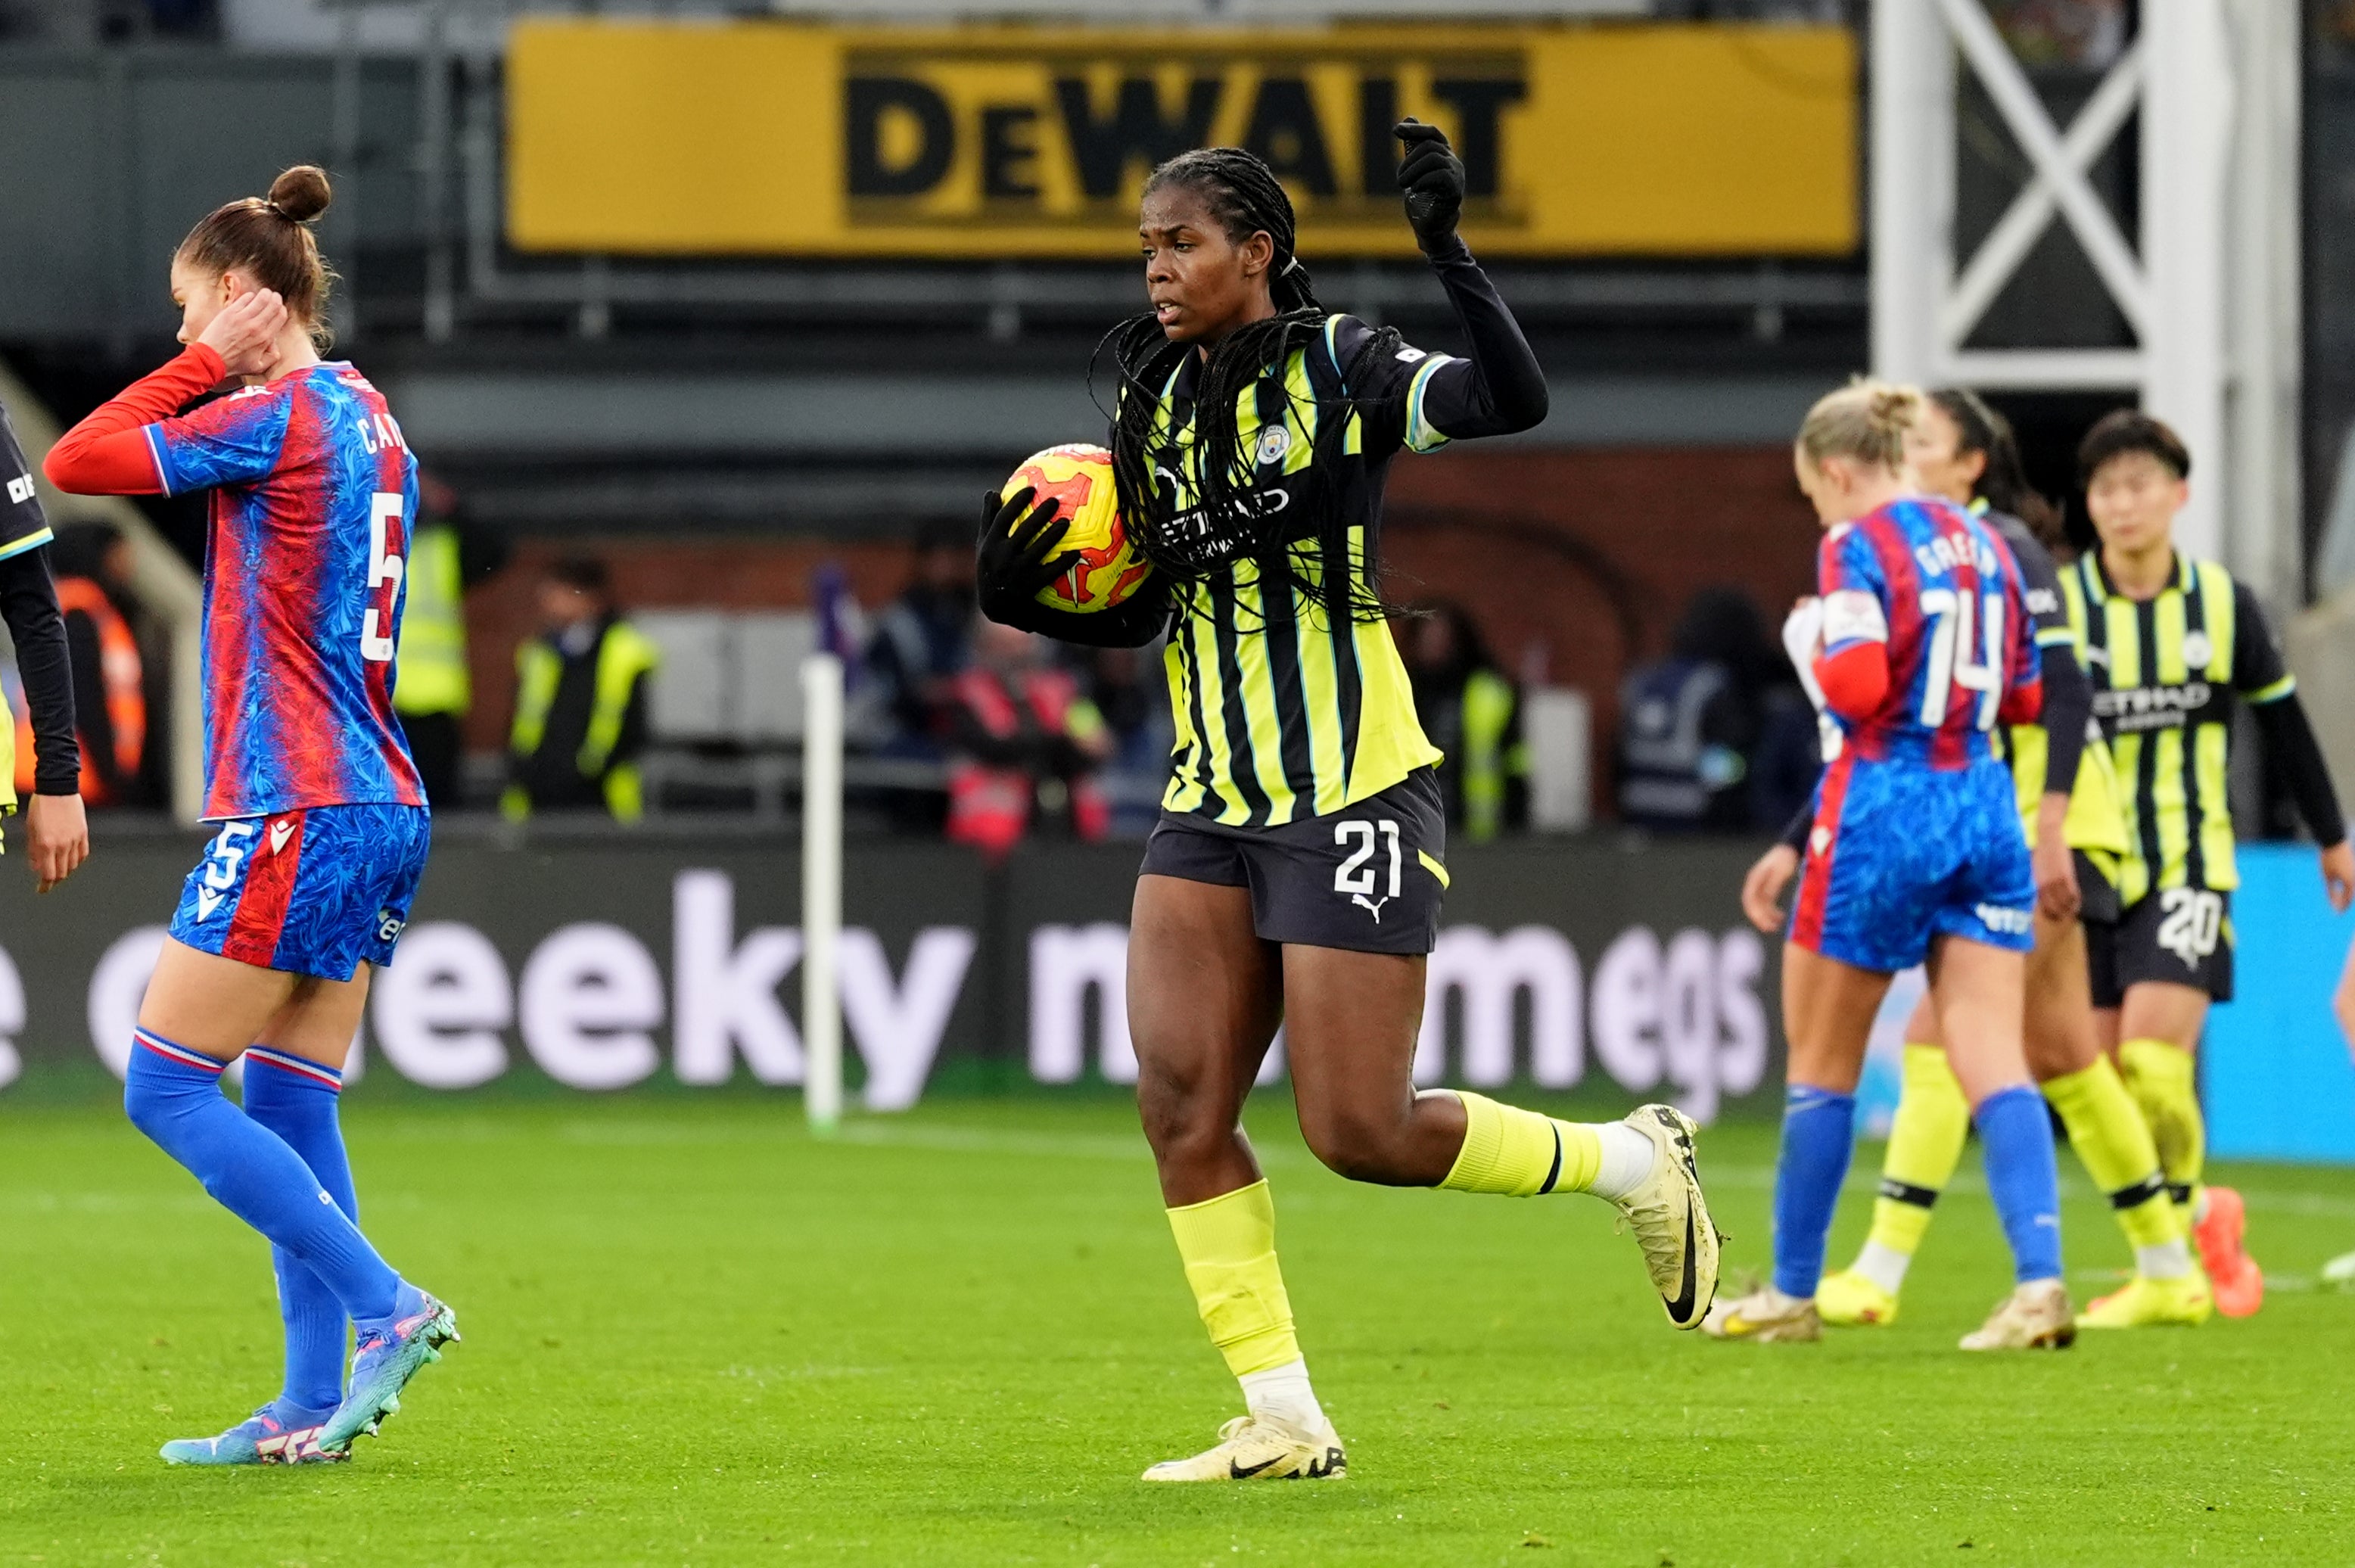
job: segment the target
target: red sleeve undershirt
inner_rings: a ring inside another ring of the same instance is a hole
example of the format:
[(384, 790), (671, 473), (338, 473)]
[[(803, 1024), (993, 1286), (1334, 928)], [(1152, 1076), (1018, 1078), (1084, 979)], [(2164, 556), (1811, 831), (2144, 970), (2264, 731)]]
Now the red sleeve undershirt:
[[(1870, 641), (1856, 643), (1833, 655), (1817, 655), (1813, 667), (1828, 705), (1843, 719), (1861, 723), (1877, 712), (1889, 693), (1889, 669), (1886, 644)], [(1998, 709), (1998, 720), (2006, 724), (2031, 723), (2041, 714), (2042, 685), (2040, 675), (2008, 688)]]
[(144, 428), (173, 416), (227, 379), (227, 365), (213, 348), (198, 343), (97, 409), (58, 440), (43, 463), (45, 475), (62, 492), (84, 495), (143, 495), (162, 493), (164, 484)]
[(1838, 716), (1852, 722), (1863, 722), (1878, 711), (1888, 693), (1889, 673), (1886, 644), (1877, 641), (1857, 642), (1835, 654), (1817, 654), (1813, 668), (1828, 707)]
[(1998, 720), (2005, 724), (2021, 724), (2032, 722), (2041, 717), (2043, 705), (2043, 687), (2041, 672), (2029, 679), (2008, 688), (1998, 710)]

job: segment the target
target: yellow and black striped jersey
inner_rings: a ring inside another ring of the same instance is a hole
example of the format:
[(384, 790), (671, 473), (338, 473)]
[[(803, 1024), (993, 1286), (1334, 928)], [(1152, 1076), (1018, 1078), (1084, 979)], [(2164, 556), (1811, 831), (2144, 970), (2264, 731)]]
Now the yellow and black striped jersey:
[[(1270, 373), (1238, 397), (1240, 443), (1256, 459), (1253, 495), (1259, 506), (1288, 510), (1312, 491), (1306, 476), (1313, 463), (1337, 464), (1340, 472), (1321, 475), (1288, 550), (1295, 571), (1329, 586), (1319, 603), (1248, 559), (1178, 587), (1166, 656), (1178, 736), (1164, 807), (1240, 827), (1270, 827), (1339, 810), (1441, 759), (1417, 721), (1407, 675), (1386, 620), (1352, 620), (1345, 606), (1371, 600), (1366, 575), (1379, 529), (1382, 470), (1401, 448), (1432, 452), (1448, 440), (1434, 425), (1452, 403), (1441, 368), (1464, 362), (1407, 347), (1362, 356), (1372, 330), (1352, 316), (1330, 316), (1318, 338), (1291, 353), (1280, 379)], [(1196, 505), (1199, 471), (1190, 391), (1199, 361), (1189, 355), (1162, 389), (1150, 451), (1181, 519)], [(1327, 560), (1312, 506), (1345, 507), (1348, 559)], [(1345, 421), (1338, 444), (1320, 458), (1321, 420)]]
[[(2085, 662), (2085, 636), (2081, 596), (2073, 595), (2052, 557), (2024, 522), (2009, 515), (1988, 510), (1982, 501), (1972, 507), (2005, 541), (2019, 564), (2027, 607), (2034, 621), (2038, 649), (2069, 647), (2082, 667)], [(2115, 776), (2107, 745), (2090, 720), (2073, 783), (2062, 832), (2071, 848), (2085, 851), (2102, 871), (2115, 878), (2116, 859), (2128, 848), (2118, 805)], [(2029, 845), (2037, 843), (2039, 809), (2046, 788), (2051, 741), (2046, 726), (2055, 716), (2055, 691), (2048, 685), (2045, 721), (2009, 726), (2001, 734), (2004, 754), (2014, 778), (2017, 801)]]
[(2094, 709), (2115, 765), (2126, 848), (2118, 876), (2121, 901), (2130, 907), (2154, 888), (2232, 889), (2238, 881), (2229, 783), (2232, 727), (2237, 702), (2263, 705), (2289, 697), (2296, 686), (2259, 603), (2221, 564), (2177, 555), (2168, 585), (2149, 601), (2126, 598), (2111, 585), (2095, 551), (2081, 558), (2067, 576), (2073, 618), (2083, 625), (2094, 690)]

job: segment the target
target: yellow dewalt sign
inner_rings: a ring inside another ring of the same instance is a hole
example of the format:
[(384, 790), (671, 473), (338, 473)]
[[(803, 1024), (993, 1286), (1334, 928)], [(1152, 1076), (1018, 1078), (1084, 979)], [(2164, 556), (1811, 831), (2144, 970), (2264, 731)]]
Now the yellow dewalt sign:
[(1303, 251), (1314, 255), (1412, 253), (1394, 184), (1393, 122), (1409, 113), (1445, 128), (1466, 162), (1466, 237), (1487, 255), (1844, 254), (1857, 245), (1856, 67), (1852, 37), (1842, 29), (1727, 27), (1342, 28), (1310, 32), (1217, 32), (855, 30), (762, 23), (695, 24), (531, 19), (517, 25), (507, 62), (509, 240), (522, 250), (661, 254), (1114, 258), (1131, 247), (1140, 184), (1152, 164), (1199, 144), (1240, 144), (1269, 159), (1301, 208)]

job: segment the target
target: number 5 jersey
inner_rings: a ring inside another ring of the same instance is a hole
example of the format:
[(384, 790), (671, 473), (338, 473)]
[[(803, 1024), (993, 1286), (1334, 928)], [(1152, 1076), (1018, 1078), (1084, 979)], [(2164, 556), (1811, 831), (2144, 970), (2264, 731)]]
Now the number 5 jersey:
[(422, 805), (424, 795), (390, 701), (409, 532), (417, 507), (416, 464), (383, 398), (349, 363), (325, 362), (180, 413), (176, 411), (225, 379), (225, 366), (212, 349), (197, 345), (109, 402), (58, 443), (48, 464), (59, 487), (89, 493), (212, 493), (204, 578), (203, 654), (208, 820), (251, 816), (315, 806), (377, 804)]

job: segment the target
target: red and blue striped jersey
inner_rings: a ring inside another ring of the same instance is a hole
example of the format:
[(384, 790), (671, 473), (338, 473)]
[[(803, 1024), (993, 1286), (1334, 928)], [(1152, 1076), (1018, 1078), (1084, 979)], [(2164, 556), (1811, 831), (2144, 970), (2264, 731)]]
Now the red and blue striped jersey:
[(1887, 692), (1869, 716), (1837, 715), (1847, 744), (1861, 759), (1898, 761), (1947, 771), (1992, 758), (1989, 735), (2010, 694), (2038, 686), (2040, 667), (2022, 572), (2007, 545), (1988, 525), (1942, 498), (1912, 496), (1887, 503), (1859, 520), (1830, 528), (1820, 547), (1818, 565), (1826, 660), (1870, 642), (1886, 645)]
[(165, 494), (212, 491), (205, 572), (202, 658), (207, 757), (204, 816), (218, 819), (326, 805), (424, 803), (423, 792), (391, 703), (410, 526), (418, 507), (417, 466), (382, 396), (348, 363), (323, 363), (144, 428)]

